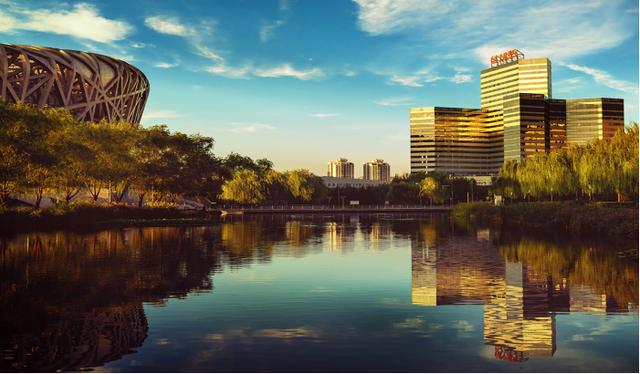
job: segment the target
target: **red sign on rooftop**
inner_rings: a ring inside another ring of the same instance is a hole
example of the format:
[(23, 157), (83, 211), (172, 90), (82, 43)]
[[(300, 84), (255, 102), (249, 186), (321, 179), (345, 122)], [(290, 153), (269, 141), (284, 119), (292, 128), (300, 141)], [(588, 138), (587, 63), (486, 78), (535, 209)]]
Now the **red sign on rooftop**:
[(491, 56), (490, 61), (492, 67), (498, 66), (504, 64), (515, 61), (525, 57), (523, 53), (516, 49), (511, 50), (507, 51), (497, 55)]

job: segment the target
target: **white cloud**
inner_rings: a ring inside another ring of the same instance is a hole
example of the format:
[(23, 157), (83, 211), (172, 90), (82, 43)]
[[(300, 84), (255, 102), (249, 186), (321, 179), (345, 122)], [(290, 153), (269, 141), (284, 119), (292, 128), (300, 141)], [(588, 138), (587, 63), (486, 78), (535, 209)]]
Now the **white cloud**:
[(448, 80), (452, 82), (458, 84), (464, 83), (471, 82), (473, 78), (472, 77), (471, 75), (462, 73), (458, 72)]
[(268, 132), (277, 130), (273, 125), (265, 123), (232, 123), (228, 130), (228, 131), (236, 133), (252, 133), (268, 131)]
[(339, 113), (313, 113), (309, 115), (312, 117), (322, 119), (327, 118), (331, 118), (336, 117), (340, 115)]
[(302, 80), (306, 80), (315, 79), (319, 78), (323, 76), (322, 70), (318, 68), (314, 68), (306, 70), (298, 70), (294, 68), (289, 64), (282, 64), (282, 65), (270, 68), (262, 69), (257, 69), (253, 71), (253, 75), (260, 77), (276, 78), (283, 77), (290, 77)]
[(9, 32), (14, 30), (35, 31), (70, 36), (102, 43), (109, 43), (123, 39), (133, 31), (133, 27), (125, 21), (111, 19), (101, 16), (97, 8), (92, 5), (84, 3), (78, 3), (71, 9), (60, 10), (42, 9), (29, 9), (17, 7), (6, 7), (7, 14), (0, 13), (0, 31)]
[(638, 95), (638, 87), (637, 83), (616, 79), (606, 72), (598, 69), (572, 64), (559, 63), (564, 66), (572, 70), (584, 73), (591, 76), (596, 82), (611, 88), (630, 94)]
[(203, 69), (207, 72), (211, 74), (224, 76), (228, 78), (237, 78), (235, 79), (242, 78), (247, 79), (249, 78), (248, 74), (250, 73), (250, 67), (239, 67), (239, 68), (227, 66), (220, 64), (221, 65), (210, 66)]
[(177, 63), (160, 62), (155, 64), (155, 67), (162, 68), (172, 68), (178, 66), (178, 63)]
[(157, 15), (158, 16), (151, 16), (146, 18), (144, 22), (146, 26), (152, 29), (157, 32), (164, 34), (179, 36), (185, 36), (192, 35), (194, 31), (190, 28), (182, 24), (177, 18)]
[(373, 102), (376, 104), (382, 106), (409, 106), (414, 104), (414, 99), (406, 97), (397, 97), (393, 98), (388, 98), (375, 101)]
[(180, 115), (174, 110), (170, 110), (164, 109), (166, 110), (148, 110), (143, 113), (143, 116), (142, 121), (144, 122), (145, 121), (161, 119), (167, 119), (180, 117)]
[(471, 51), (486, 64), (490, 55), (517, 47), (527, 55), (546, 56), (559, 59), (588, 54), (616, 46), (632, 35), (637, 27), (635, 14), (625, 12), (629, 2), (622, 0), (595, 0), (587, 2), (580, 0), (525, 2), (514, 0), (478, 0), (471, 2), (460, 1), (412, 0), (353, 0), (357, 5), (358, 24), (362, 30), (372, 35), (406, 33), (418, 47), (422, 43), (433, 48), (449, 49), (453, 44), (458, 52), (450, 57), (464, 57)]
[(390, 80), (392, 83), (410, 87), (421, 87), (424, 85), (421, 81), (423, 77), (417, 76), (402, 76), (393, 74)]
[(140, 49), (148, 47), (149, 45), (145, 43), (137, 42), (131, 42), (130, 46), (133, 48)]
[(277, 20), (271, 23), (264, 24), (260, 27), (259, 32), (260, 41), (264, 43), (268, 41), (272, 36), (276, 29), (284, 25), (286, 21), (282, 20)]
[(432, 18), (445, 14), (451, 10), (453, 1), (444, 2), (437, 0), (353, 0), (359, 6), (358, 13), (358, 21), (361, 29), (373, 35), (377, 35), (396, 32), (397, 31), (418, 26), (427, 26)]

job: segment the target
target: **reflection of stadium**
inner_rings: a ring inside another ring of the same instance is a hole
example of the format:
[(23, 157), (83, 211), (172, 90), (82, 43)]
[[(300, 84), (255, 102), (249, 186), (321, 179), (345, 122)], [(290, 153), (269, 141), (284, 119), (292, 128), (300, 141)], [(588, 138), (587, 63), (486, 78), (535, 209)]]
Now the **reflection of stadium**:
[(113, 122), (124, 120), (139, 124), (149, 92), (149, 82), (141, 71), (127, 63), (107, 56), (78, 51), (30, 46), (0, 44), (0, 98), (8, 103), (25, 102), (39, 106), (60, 107), (68, 109), (77, 120), (99, 122), (102, 118)]
[(127, 354), (134, 352), (132, 348), (140, 347), (146, 339), (148, 327), (147, 320), (141, 303), (120, 306), (97, 308), (78, 316), (74, 320), (64, 319), (49, 326), (39, 334), (30, 336), (26, 339), (21, 339), (10, 347), (3, 350), (3, 359), (0, 363), (0, 371), (21, 371), (25, 368), (36, 368), (41, 372), (71, 371), (98, 366), (111, 361), (116, 360)]
[(502, 360), (523, 361), (531, 357), (553, 356), (556, 349), (555, 312), (614, 312), (627, 311), (627, 307), (619, 307), (612, 298), (597, 294), (587, 286), (577, 285), (571, 287), (568, 278), (554, 279), (550, 276), (535, 273), (532, 267), (504, 259), (498, 247), (488, 241), (474, 238), (447, 237), (440, 239), (420, 237), (412, 242), (412, 304), (423, 306), (434, 306), (464, 303), (484, 303), (484, 343), (495, 347), (495, 357)]

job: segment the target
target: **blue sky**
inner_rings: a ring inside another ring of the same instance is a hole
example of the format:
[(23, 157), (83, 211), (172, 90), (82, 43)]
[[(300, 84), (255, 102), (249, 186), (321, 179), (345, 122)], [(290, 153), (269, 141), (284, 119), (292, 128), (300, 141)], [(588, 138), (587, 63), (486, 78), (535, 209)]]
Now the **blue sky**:
[(529, 2), (497, 0), (454, 1), (418, 0), (285, 0), (153, 1), (149, 0), (78, 2), (0, 0), (0, 43), (27, 44), (86, 50), (120, 57), (143, 70), (151, 82), (151, 91), (142, 124), (164, 123), (174, 130), (211, 136), (215, 139), (215, 154), (224, 155), (232, 151), (273, 160), (277, 169), (306, 168), (324, 176), (327, 161), (346, 156), (356, 164), (356, 175), (360, 175), (362, 162), (381, 157), (391, 163), (392, 173), (409, 172), (409, 108), (413, 106), (452, 106), (479, 107), (479, 71), (488, 66), (489, 55), (517, 47), (528, 57), (550, 57), (553, 68), (553, 96), (559, 98), (598, 97), (624, 97), (627, 121), (638, 121), (638, 2), (609, 0), (592, 1), (578, 0)]

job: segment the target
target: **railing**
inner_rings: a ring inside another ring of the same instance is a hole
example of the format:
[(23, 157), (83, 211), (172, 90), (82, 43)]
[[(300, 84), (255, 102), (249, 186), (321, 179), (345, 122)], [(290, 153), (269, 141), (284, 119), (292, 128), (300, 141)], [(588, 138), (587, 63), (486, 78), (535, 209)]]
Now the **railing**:
[(391, 210), (443, 210), (451, 208), (446, 205), (437, 205), (433, 206), (425, 205), (409, 205), (391, 204), (369, 205), (323, 205), (301, 204), (289, 204), (287, 205), (242, 205), (222, 206), (221, 209), (227, 211), (312, 211), (334, 211), (347, 210), (352, 211), (356, 210), (369, 211), (374, 210), (378, 211)]

